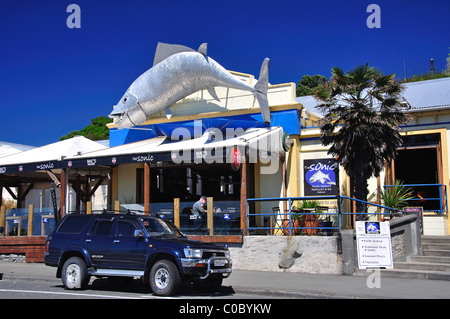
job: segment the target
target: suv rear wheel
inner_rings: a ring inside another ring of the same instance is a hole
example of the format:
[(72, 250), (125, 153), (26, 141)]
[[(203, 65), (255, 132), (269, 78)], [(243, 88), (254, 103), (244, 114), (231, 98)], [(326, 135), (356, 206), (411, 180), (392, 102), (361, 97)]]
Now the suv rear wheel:
[(64, 285), (67, 289), (82, 289), (86, 287), (90, 279), (87, 271), (87, 267), (85, 263), (81, 258), (77, 257), (70, 257), (64, 264), (62, 270), (62, 281)]
[(158, 295), (165, 296), (169, 296), (174, 294), (178, 291), (181, 282), (181, 278), (178, 270), (175, 264), (168, 260), (160, 260), (154, 264), (151, 270), (149, 278), (151, 288), (154, 293)]

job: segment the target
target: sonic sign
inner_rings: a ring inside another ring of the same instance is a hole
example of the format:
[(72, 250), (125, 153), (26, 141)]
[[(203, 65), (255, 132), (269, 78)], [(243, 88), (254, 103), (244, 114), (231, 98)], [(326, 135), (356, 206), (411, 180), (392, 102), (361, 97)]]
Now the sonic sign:
[(337, 163), (334, 159), (330, 158), (324, 159), (304, 160), (304, 192), (305, 196), (330, 195), (336, 195), (337, 191), (336, 181)]

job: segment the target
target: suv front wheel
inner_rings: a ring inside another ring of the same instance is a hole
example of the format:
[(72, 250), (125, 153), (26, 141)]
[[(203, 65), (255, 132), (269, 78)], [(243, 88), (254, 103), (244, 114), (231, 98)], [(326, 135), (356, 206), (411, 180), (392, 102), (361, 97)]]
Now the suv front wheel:
[(85, 263), (81, 258), (77, 257), (70, 257), (64, 264), (62, 270), (62, 281), (66, 289), (82, 289), (86, 287), (90, 279), (87, 271), (87, 267)]
[(149, 278), (151, 288), (154, 293), (158, 295), (165, 296), (169, 296), (175, 294), (178, 290), (180, 286), (181, 282), (181, 278), (178, 270), (175, 264), (168, 260), (160, 260), (154, 264), (151, 270)]

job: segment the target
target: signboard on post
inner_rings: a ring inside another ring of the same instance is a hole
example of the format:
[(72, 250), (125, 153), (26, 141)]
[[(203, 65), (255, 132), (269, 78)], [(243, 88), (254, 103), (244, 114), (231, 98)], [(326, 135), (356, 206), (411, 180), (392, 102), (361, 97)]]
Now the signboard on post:
[(390, 228), (389, 222), (367, 221), (356, 221), (356, 234), (358, 257), (358, 261), (359, 269), (376, 268), (393, 268), (392, 249), (391, 243)]
[(304, 160), (304, 192), (305, 196), (335, 195), (337, 192), (336, 178), (335, 174), (338, 163), (334, 159), (330, 158), (320, 159)]

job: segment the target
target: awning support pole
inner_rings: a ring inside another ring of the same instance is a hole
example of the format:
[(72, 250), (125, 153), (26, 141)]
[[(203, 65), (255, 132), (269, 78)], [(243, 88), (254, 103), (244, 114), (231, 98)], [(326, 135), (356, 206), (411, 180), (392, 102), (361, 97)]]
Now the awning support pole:
[(150, 212), (150, 164), (148, 163), (144, 163), (144, 208), (145, 214), (149, 214)]

